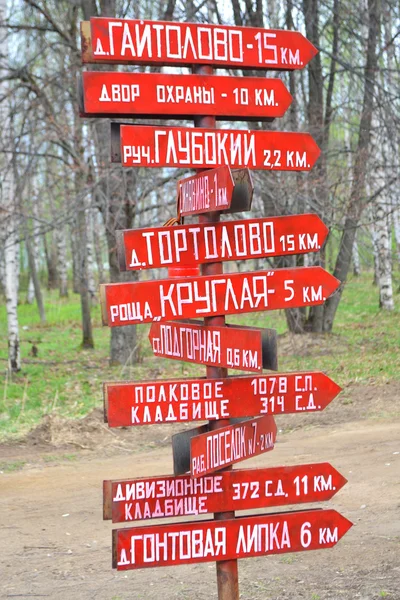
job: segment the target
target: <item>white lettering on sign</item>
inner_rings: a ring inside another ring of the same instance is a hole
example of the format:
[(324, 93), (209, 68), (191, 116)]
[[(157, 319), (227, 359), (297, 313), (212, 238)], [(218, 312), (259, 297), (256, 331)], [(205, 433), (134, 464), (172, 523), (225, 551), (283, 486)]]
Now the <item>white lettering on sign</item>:
[(208, 209), (210, 206), (210, 199), (209, 180), (207, 176), (201, 176), (182, 182), (180, 186), (181, 202), (181, 208), (182, 212), (197, 211), (204, 209)]
[[(125, 58), (152, 58), (156, 56), (165, 55), (167, 60), (197, 60), (201, 59), (207, 62), (230, 62), (239, 64), (243, 62), (243, 47), (242, 32), (234, 28), (221, 28), (204, 25), (192, 29), (184, 24), (176, 25), (152, 22), (141, 25), (137, 23), (132, 24), (125, 21), (109, 21), (109, 55), (121, 54)], [(114, 30), (122, 28), (122, 40), (121, 47), (116, 50), (114, 44)], [(105, 54), (101, 44), (97, 43), (93, 56), (100, 56)]]
[(165, 356), (169, 356), (183, 360), (187, 360), (203, 362), (212, 362), (217, 364), (221, 363), (221, 349), (220, 332), (206, 329), (194, 329), (190, 327), (181, 327), (178, 329), (170, 325), (160, 324), (160, 337), (153, 339), (152, 344), (154, 354), (160, 354)]
[[(273, 222), (263, 222), (222, 224), (217, 228), (211, 224), (206, 227), (191, 226), (186, 228), (177, 227), (167, 228), (161, 231), (144, 231), (141, 235), (145, 242), (143, 250), (144, 265), (152, 266), (155, 261), (162, 266), (184, 262), (186, 254), (191, 253), (196, 261), (200, 259), (208, 261), (215, 257), (221, 260), (231, 260), (241, 256), (261, 257), (276, 253)], [(187, 187), (182, 184), (183, 196), (182, 211), (198, 210), (209, 207), (209, 194), (208, 181), (205, 177), (203, 186), (199, 177), (199, 183), (189, 182)], [(143, 266), (137, 254), (142, 245), (141, 241), (137, 245), (138, 250), (132, 249), (130, 257), (130, 267)]]
[(204, 380), (200, 381), (179, 382), (173, 383), (172, 382), (157, 384), (135, 384), (135, 396), (134, 400), (135, 404), (148, 404), (169, 402), (170, 403), (182, 401), (193, 401), (219, 399), (223, 399), (223, 381), (215, 380)]
[(188, 104), (198, 104), (215, 105), (215, 90), (212, 86), (209, 90), (205, 86), (195, 85), (190, 86), (174, 85), (166, 85), (158, 84), (156, 87), (156, 94), (157, 102), (162, 104), (165, 103), (173, 103), (177, 104), (181, 103)]
[(268, 308), (268, 301), (267, 276), (263, 275), (250, 278), (245, 277), (240, 281), (238, 286), (239, 290), (235, 292), (231, 280), (227, 278), (220, 278), (216, 280), (208, 280), (168, 284), (168, 289), (164, 289), (164, 284), (160, 284), (161, 317), (165, 317), (168, 309), (173, 316), (182, 316), (184, 305), (196, 303), (196, 315), (206, 314), (217, 311), (217, 297), (223, 297), (225, 313), (232, 303), (236, 309)]
[(286, 548), (291, 549), (291, 543), (287, 521), (282, 522), (259, 524), (240, 526), (238, 536), (236, 548), (236, 553), (265, 552), (270, 552)]
[(120, 102), (125, 103), (134, 102), (140, 95), (140, 86), (137, 84), (110, 84), (112, 85), (102, 84), (101, 94), (98, 101), (103, 102)]
[(175, 532), (169, 531), (161, 533), (143, 533), (131, 536), (131, 541), (130, 554), (129, 558), (124, 550), (122, 550), (118, 565), (135, 564), (137, 553), (144, 563), (149, 563), (163, 561), (179, 561), (207, 557), (223, 557), (226, 553), (226, 527), (217, 527), (212, 529), (195, 529)]
[(123, 145), (123, 163), (141, 164), (144, 159), (148, 165), (154, 166), (158, 164), (173, 165), (178, 163), (182, 165), (229, 165), (233, 167), (240, 167), (247, 166), (256, 168), (257, 164), (256, 153), (256, 139), (253, 132), (204, 131), (188, 130), (154, 130), (154, 146), (143, 146)]

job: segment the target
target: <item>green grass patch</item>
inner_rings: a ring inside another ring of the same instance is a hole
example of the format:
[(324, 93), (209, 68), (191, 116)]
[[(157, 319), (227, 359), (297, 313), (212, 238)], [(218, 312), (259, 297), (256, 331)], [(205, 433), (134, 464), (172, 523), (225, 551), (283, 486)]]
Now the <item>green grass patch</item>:
[[(4, 303), (0, 306), (0, 363), (3, 367), (0, 374), (0, 439), (21, 435), (39, 423), (44, 415), (51, 413), (70, 418), (82, 417), (94, 408), (102, 405), (102, 381), (109, 380), (178, 378), (204, 375), (204, 367), (165, 359), (154, 359), (147, 338), (149, 325), (138, 326), (142, 349), (143, 362), (133, 367), (110, 367), (108, 363), (110, 329), (101, 326), (99, 306), (92, 309), (95, 350), (81, 350), (80, 298), (76, 294), (67, 299), (59, 299), (56, 292), (45, 292), (47, 324), (41, 326), (36, 306), (21, 304), (18, 309), (21, 341), (22, 370), (9, 380), (7, 374), (7, 346), (6, 313)], [(378, 309), (378, 289), (372, 285), (372, 274), (366, 274), (361, 277), (349, 279), (335, 321), (333, 333), (319, 336), (288, 336), (284, 310), (228, 317), (228, 322), (277, 329), (280, 335), (279, 371), (307, 370), (322, 370), (344, 387), (352, 383), (384, 382), (400, 378), (400, 309), (389, 313)], [(32, 356), (32, 345), (38, 348), (38, 356)], [(394, 300), (399, 306), (400, 298), (398, 294)]]

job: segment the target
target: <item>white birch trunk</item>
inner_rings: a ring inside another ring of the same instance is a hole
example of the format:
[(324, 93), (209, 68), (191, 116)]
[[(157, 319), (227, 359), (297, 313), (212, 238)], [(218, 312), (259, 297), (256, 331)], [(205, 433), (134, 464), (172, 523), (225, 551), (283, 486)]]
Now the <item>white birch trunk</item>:
[(375, 165), (370, 165), (376, 167), (371, 171), (374, 175), (374, 188), (378, 194), (374, 201), (373, 216), (376, 237), (377, 255), (378, 259), (377, 280), (379, 292), (379, 307), (385, 310), (394, 310), (392, 279), (391, 240), (389, 223), (390, 221), (390, 211), (391, 205), (389, 192), (390, 188), (386, 187), (388, 174), (386, 169), (387, 161), (387, 157), (390, 156), (390, 149), (387, 143), (387, 137), (386, 132), (379, 119), (374, 115), (373, 120), (373, 144)]
[[(37, 198), (35, 193), (32, 202), (33, 228), (33, 236), (31, 241), (31, 245), (33, 256), (37, 270), (38, 270), (39, 246), (40, 227), (37, 219), (38, 213)], [(27, 294), (26, 301), (29, 304), (33, 304), (35, 297), (35, 290), (32, 275), (30, 272), (29, 278)]]
[(386, 310), (393, 310), (394, 306), (392, 282), (391, 247), (388, 208), (388, 204), (383, 194), (377, 200), (375, 207), (375, 214), (376, 240), (378, 255), (378, 275), (379, 301), (380, 307)]
[(87, 235), (86, 237), (87, 241), (86, 248), (87, 246), (87, 263), (88, 291), (91, 305), (98, 305), (98, 300), (96, 292), (97, 288), (94, 275), (94, 257), (93, 238), (92, 234), (93, 228), (93, 215), (90, 206), (86, 211)]
[(59, 285), (59, 291), (60, 297), (68, 297), (68, 282), (67, 259), (67, 253), (66, 234), (66, 230), (64, 225), (56, 232), (57, 256), (58, 263)]
[(400, 267), (400, 208), (397, 197), (394, 200), (394, 204), (392, 208), (392, 222), (395, 242), (396, 250), (397, 261)]
[[(15, 203), (15, 188), (11, 156), (3, 153), (0, 159), (0, 212), (3, 216), (1, 220), (2, 241), (4, 250), (4, 282), (8, 328), (8, 362), (10, 371), (19, 371), (21, 367), (19, 332), (17, 311), (18, 299), (19, 251), (19, 238), (17, 213)], [(12, 147), (7, 137), (11, 131), (11, 125), (8, 110), (8, 103), (4, 102), (0, 104), (0, 120), (1, 124), (0, 135), (1, 147), (8, 148)], [(7, 29), (4, 25), (6, 14), (7, 0), (0, 0), (0, 55), (8, 57)], [(7, 96), (8, 86), (7, 81), (1, 82), (1, 78), (8, 74), (5, 69), (0, 69), (0, 96)]]
[(353, 272), (354, 276), (360, 276), (361, 273), (360, 262), (358, 243), (356, 238), (353, 245), (352, 254), (353, 268)]
[[(374, 271), (374, 275), (373, 284), (376, 285), (378, 284), (379, 272), (379, 260), (377, 239), (377, 235), (374, 220), (374, 216), (372, 207), (370, 204), (369, 211), (369, 224), (370, 222), (369, 228), (371, 236), (372, 244), (373, 257)], [(367, 191), (368, 196), (371, 194)]]

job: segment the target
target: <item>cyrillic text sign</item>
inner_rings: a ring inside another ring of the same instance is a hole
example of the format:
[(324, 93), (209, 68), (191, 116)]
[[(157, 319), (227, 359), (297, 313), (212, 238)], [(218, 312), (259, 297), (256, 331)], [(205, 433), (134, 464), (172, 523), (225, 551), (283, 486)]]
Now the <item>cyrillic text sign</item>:
[(82, 62), (177, 65), (207, 64), (217, 67), (230, 67), (240, 69), (277, 69), (290, 70), (301, 69), (316, 55), (317, 49), (299, 32), (257, 28), (188, 23), (100, 18), (90, 18), (90, 34), (83, 39)]
[(247, 510), (308, 502), (328, 501), (345, 485), (347, 480), (328, 463), (317, 463), (304, 465), (257, 469), (222, 471), (214, 475), (194, 478), (188, 475), (174, 476), (164, 476), (104, 482), (104, 519), (111, 519), (114, 523), (170, 517), (193, 516), (224, 511)]
[(101, 285), (100, 289), (103, 323), (112, 327), (164, 320), (184, 319), (225, 314), (234, 314), (322, 304), (339, 286), (340, 281), (320, 267), (301, 267), (287, 269), (197, 277), (169, 280), (106, 284)]
[(335, 510), (315, 510), (240, 517), (230, 520), (200, 521), (167, 525), (154, 525), (113, 530), (113, 567), (122, 570), (228, 560), (329, 548), (333, 547), (351, 527), (352, 523)]

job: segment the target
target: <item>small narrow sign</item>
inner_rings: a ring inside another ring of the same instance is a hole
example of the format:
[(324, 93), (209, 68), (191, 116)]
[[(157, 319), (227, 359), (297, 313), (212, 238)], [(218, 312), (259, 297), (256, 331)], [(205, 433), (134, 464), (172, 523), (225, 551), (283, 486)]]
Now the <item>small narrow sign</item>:
[(216, 169), (207, 170), (190, 177), (180, 180), (177, 185), (178, 191), (178, 215), (185, 216), (200, 214), (207, 212), (226, 210), (230, 208), (234, 187), (234, 183), (230, 169), (226, 164)]
[(190, 443), (190, 452), (191, 476), (195, 478), (201, 476), (207, 475), (230, 466), (236, 463), (273, 450), (276, 438), (277, 427), (273, 416), (267, 415), (227, 426), (193, 437)]
[[(172, 227), (157, 227), (117, 231), (117, 245), (120, 269), (124, 271), (148, 269), (184, 265), (194, 265), (225, 261), (233, 261), (316, 252), (323, 246), (328, 234), (328, 228), (315, 213), (302, 215), (229, 221), (205, 224), (180, 225)], [(203, 205), (213, 206), (211, 199), (202, 201)], [(197, 202), (192, 207), (198, 206)]]
[(87, 71), (82, 73), (82, 91), (83, 97), (82, 116), (110, 116), (129, 115), (137, 117), (178, 118), (192, 118), (197, 115), (209, 114), (225, 120), (233, 120), (269, 119), (283, 116), (291, 103), (292, 99), (282, 80), (270, 78), (248, 78), (225, 76), (186, 75), (149, 73), (94, 72)]
[(331, 548), (344, 536), (353, 524), (335, 510), (323, 509), (239, 517), (235, 519), (188, 522), (166, 525), (151, 525), (113, 530), (113, 567), (120, 570), (167, 566), (238, 559), (277, 554)]
[(224, 511), (251, 510), (255, 509), (329, 500), (348, 482), (330, 463), (304, 464), (303, 465), (241, 470), (236, 469), (193, 479), (190, 475), (149, 477), (126, 480), (105, 481), (103, 486), (104, 518), (117, 523), (170, 517), (195, 516)]
[(100, 286), (100, 293), (103, 323), (111, 327), (144, 323), (150, 323), (154, 321), (187, 319), (225, 314), (237, 314), (322, 304), (339, 287), (340, 281), (320, 267), (300, 267), (286, 269), (196, 277), (123, 283), (104, 284)]
[[(188, 362), (224, 368), (237, 369), (253, 372), (260, 372), (263, 368), (277, 370), (277, 335), (275, 330), (230, 325), (223, 327), (214, 327), (206, 326), (198, 321), (187, 321), (185, 322), (171, 322), (153, 323), (150, 328), (149, 339), (155, 356)], [(215, 352), (209, 353), (210, 346), (214, 348)]]
[(300, 133), (254, 130), (231, 130), (215, 129), (126, 125), (122, 124), (120, 128), (120, 158), (112, 150), (112, 162), (122, 162), (123, 167), (172, 167), (205, 169), (228, 165), (232, 168), (244, 168), (274, 171), (310, 171), (320, 155), (320, 149), (309, 133)]
[(317, 53), (317, 49), (299, 32), (248, 27), (241, 27), (193, 23), (135, 20), (95, 17), (90, 19), (90, 30), (87, 26), (87, 22), (82, 22), (82, 62), (87, 63), (111, 63), (155, 65), (188, 65), (203, 64), (240, 69), (296, 70), (304, 68)]
[[(296, 373), (279, 373), (272, 375), (259, 375), (230, 377), (219, 379), (194, 379), (103, 383), (105, 412), (105, 419), (110, 427), (150, 425), (148, 424), (183, 422), (251, 417), (257, 415), (272, 415), (293, 413), (316, 412), (323, 410), (340, 392), (341, 388), (322, 372), (300, 372)], [(215, 351), (211, 343), (211, 352)], [(215, 362), (211, 356), (211, 362)]]

